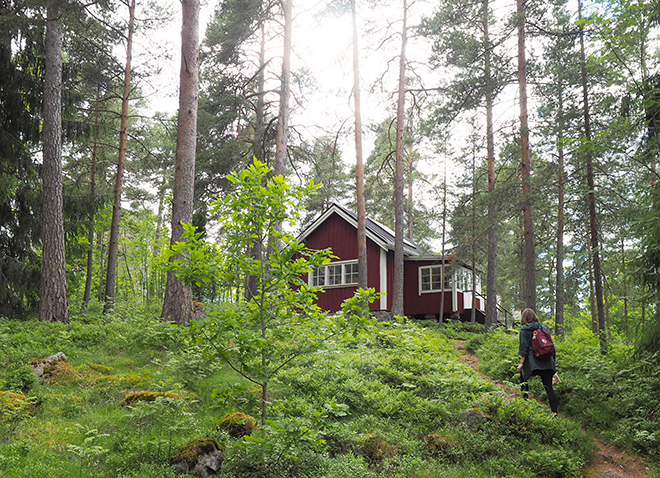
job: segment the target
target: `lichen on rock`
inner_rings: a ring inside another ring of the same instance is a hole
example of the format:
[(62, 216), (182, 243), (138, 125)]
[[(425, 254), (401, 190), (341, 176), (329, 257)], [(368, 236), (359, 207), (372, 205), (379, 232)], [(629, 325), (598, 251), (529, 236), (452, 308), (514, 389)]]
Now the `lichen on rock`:
[(207, 438), (199, 438), (191, 441), (186, 444), (177, 455), (170, 458), (170, 464), (174, 466), (178, 471), (185, 473), (194, 474), (198, 476), (211, 476), (215, 474), (220, 470), (224, 457), (224, 448), (220, 443), (213, 439)]
[(63, 352), (59, 352), (46, 358), (34, 361), (32, 364), (32, 369), (39, 381), (49, 383), (69, 384), (74, 383), (80, 379), (80, 375), (76, 371), (70, 364), (66, 356)]

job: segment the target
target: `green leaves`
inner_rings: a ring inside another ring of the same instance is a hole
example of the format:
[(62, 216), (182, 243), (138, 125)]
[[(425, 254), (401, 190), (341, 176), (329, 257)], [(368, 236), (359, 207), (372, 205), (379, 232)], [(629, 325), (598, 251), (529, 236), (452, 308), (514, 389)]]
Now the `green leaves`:
[[(270, 176), (270, 167), (255, 159), (251, 165), (242, 171), (229, 174), (226, 179), (237, 187), (235, 192), (213, 202), (210, 211), (217, 216), (222, 235), (220, 244), (212, 244), (192, 226), (184, 225), (184, 241), (174, 245), (170, 253), (174, 258), (170, 266), (188, 285), (213, 282), (231, 291), (231, 296), (241, 298), (215, 312), (203, 324), (191, 324), (189, 333), (196, 348), (205, 355), (224, 362), (244, 378), (262, 387), (262, 425), (265, 424), (268, 384), (281, 371), (301, 356), (315, 352), (332, 337), (348, 340), (366, 334), (374, 322), (364, 310), (376, 297), (374, 290), (360, 290), (344, 304), (340, 313), (332, 318), (315, 303), (318, 289), (307, 284), (307, 274), (334, 258), (330, 250), (313, 250), (306, 247), (291, 232), (300, 214), (300, 203), (318, 187), (311, 181), (300, 187), (293, 187), (281, 176)], [(253, 282), (249, 292), (243, 294), (246, 282)]]

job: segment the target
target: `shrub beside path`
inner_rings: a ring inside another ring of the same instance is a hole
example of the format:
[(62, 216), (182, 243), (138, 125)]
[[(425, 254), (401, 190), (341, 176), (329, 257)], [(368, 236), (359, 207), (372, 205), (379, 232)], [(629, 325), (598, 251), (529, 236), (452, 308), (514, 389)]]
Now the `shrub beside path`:
[[(646, 478), (649, 474), (649, 470), (642, 459), (631, 452), (612, 445), (603, 443), (599, 440), (595, 440), (596, 449), (593, 458), (583, 472), (584, 478)], [(472, 368), (485, 380), (498, 386), (511, 396), (520, 396), (520, 390), (502, 382), (496, 381), (481, 373), (479, 369), (479, 358), (467, 349), (465, 340), (452, 340), (454, 344), (461, 353), (461, 361)]]

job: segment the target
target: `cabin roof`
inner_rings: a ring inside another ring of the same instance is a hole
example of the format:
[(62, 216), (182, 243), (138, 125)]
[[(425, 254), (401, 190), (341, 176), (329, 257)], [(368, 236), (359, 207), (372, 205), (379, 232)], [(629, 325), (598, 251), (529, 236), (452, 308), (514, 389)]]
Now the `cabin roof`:
[[(334, 213), (338, 214), (342, 218), (357, 229), (357, 214), (336, 203), (334, 203), (329, 207), (306, 228), (299, 234), (299, 239), (303, 240), (315, 230), (322, 225), (324, 221)], [(367, 237), (384, 249), (389, 250), (394, 250), (395, 242), (395, 233), (387, 227), (367, 217), (366, 222), (366, 229)], [(423, 256), (423, 251), (414, 242), (404, 237), (404, 255), (409, 256)]]

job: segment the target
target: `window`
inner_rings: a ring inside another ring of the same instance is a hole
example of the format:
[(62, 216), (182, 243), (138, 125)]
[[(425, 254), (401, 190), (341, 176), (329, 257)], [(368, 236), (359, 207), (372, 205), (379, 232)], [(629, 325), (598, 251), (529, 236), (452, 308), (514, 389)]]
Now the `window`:
[(348, 263), (344, 265), (345, 269), (345, 278), (347, 283), (351, 283), (358, 284), (358, 263)]
[(328, 277), (327, 285), (342, 285), (342, 269), (343, 269), (342, 265), (326, 265), (327, 271), (327, 279)]
[(311, 274), (311, 285), (317, 287), (323, 287), (325, 284), (325, 275), (324, 268), (319, 268), (321, 269), (314, 269)]
[[(472, 291), (473, 287), (473, 271), (464, 267), (460, 267), (457, 272), (457, 289), (463, 291)], [(474, 276), (475, 285), (474, 283), (474, 287), (478, 293), (481, 289), (481, 283), (479, 275)]]
[(358, 280), (358, 266), (357, 261), (347, 261), (349, 262), (332, 263), (320, 268), (314, 270), (310, 275), (310, 285), (318, 287), (332, 287), (353, 286), (357, 284)]
[(421, 293), (426, 292), (435, 292), (443, 290), (451, 290), (451, 271), (449, 267), (445, 267), (445, 279), (443, 285), (442, 272), (442, 266), (438, 265), (432, 266), (423, 266), (419, 268), (419, 288)]

